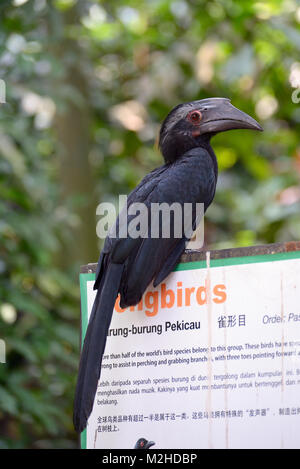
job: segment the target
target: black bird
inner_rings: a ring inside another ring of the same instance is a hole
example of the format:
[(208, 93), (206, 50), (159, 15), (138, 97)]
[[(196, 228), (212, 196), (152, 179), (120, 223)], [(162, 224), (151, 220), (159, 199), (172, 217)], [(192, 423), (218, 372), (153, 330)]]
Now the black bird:
[(148, 440), (144, 438), (140, 438), (136, 443), (134, 447), (134, 449), (148, 449), (152, 446), (155, 445), (155, 442), (151, 441), (148, 441)]
[[(127, 208), (136, 202), (143, 202), (148, 208), (153, 203), (192, 203), (204, 203), (204, 212), (211, 203), (215, 194), (218, 172), (217, 160), (210, 143), (210, 138), (219, 132), (234, 129), (247, 129), (262, 130), (261, 126), (252, 118), (232, 105), (229, 99), (221, 98), (209, 98), (178, 105), (168, 114), (160, 129), (159, 144), (165, 163), (147, 175), (128, 197)], [(168, 238), (130, 237), (123, 238), (108, 235), (98, 262), (94, 287), (97, 291), (81, 355), (74, 405), (74, 426), (79, 433), (85, 428), (92, 409), (101, 369), (101, 363), (116, 297), (120, 292), (120, 306), (124, 308), (138, 303), (149, 284), (153, 281), (154, 287), (164, 280), (177, 264), (184, 250), (189, 237), (183, 236), (179, 238), (173, 235)], [(123, 218), (119, 215), (116, 222), (116, 227), (122, 229)], [(193, 210), (192, 230), (199, 223)], [(174, 229), (174, 219), (171, 223)]]

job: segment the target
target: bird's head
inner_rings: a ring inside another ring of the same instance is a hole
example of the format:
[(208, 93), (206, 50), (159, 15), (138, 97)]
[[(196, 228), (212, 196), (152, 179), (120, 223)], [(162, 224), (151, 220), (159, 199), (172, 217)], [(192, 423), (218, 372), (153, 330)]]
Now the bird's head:
[(261, 126), (250, 116), (233, 106), (228, 98), (208, 98), (178, 105), (169, 113), (161, 126), (159, 140), (159, 146), (166, 162), (170, 162), (174, 161), (185, 152), (206, 142), (214, 135), (219, 132), (234, 129), (244, 129), (263, 130)]
[(137, 442), (135, 446), (135, 449), (148, 449), (152, 446), (156, 444), (154, 443), (156, 442), (150, 441), (144, 438), (140, 438)]

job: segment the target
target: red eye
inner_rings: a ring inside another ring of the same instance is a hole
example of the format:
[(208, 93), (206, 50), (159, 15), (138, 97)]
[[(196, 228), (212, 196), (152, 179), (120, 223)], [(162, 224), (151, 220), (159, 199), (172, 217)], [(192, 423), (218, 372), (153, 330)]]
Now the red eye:
[(188, 114), (188, 119), (194, 124), (195, 124), (201, 121), (202, 117), (202, 113), (199, 111), (193, 111)]

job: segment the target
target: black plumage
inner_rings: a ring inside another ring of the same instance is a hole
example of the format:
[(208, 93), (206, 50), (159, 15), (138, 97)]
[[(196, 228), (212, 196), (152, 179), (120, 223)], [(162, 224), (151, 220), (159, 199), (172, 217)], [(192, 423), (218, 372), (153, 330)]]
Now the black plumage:
[[(157, 285), (169, 275), (179, 261), (192, 232), (198, 224), (195, 207), (197, 203), (203, 203), (205, 212), (214, 198), (218, 174), (217, 160), (210, 143), (210, 138), (218, 132), (238, 128), (262, 130), (256, 121), (246, 114), (232, 106), (228, 99), (220, 98), (210, 98), (176, 106), (169, 114), (161, 126), (159, 145), (166, 163), (147, 175), (128, 197), (127, 211), (136, 203), (143, 202), (150, 212), (151, 204), (166, 203), (170, 205), (176, 203), (183, 207), (186, 202), (193, 206), (190, 235), (184, 235), (179, 238), (175, 236), (175, 218), (170, 216), (170, 238), (164, 238), (160, 229), (160, 236), (156, 238), (150, 237), (152, 218), (148, 218), (148, 236), (135, 238), (130, 236), (124, 237), (108, 235), (98, 262), (94, 287), (97, 291), (81, 355), (74, 406), (74, 427), (79, 433), (84, 429), (91, 411), (100, 374), (102, 357), (116, 297), (120, 292), (120, 306), (124, 308), (138, 303), (149, 284)], [(130, 214), (126, 220), (121, 213), (116, 222), (116, 235), (122, 231), (124, 222), (128, 226), (134, 216)], [(183, 218), (181, 222), (183, 229)]]

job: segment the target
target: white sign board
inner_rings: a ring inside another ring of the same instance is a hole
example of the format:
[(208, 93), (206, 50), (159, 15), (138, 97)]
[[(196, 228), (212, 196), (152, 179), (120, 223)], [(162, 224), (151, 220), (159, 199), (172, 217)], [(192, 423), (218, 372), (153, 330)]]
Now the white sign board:
[[(182, 264), (157, 288), (149, 287), (139, 305), (123, 310), (116, 304), (107, 342), (97, 394), (87, 428), (81, 435), (82, 448), (133, 448), (141, 436), (156, 443), (152, 449), (249, 448), (300, 448), (300, 251), (288, 253), (202, 261)], [(82, 328), (84, 334), (95, 295), (93, 288), (94, 274), (81, 274)]]

